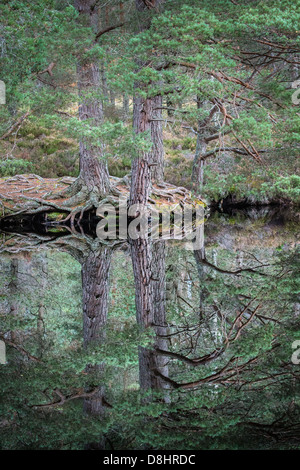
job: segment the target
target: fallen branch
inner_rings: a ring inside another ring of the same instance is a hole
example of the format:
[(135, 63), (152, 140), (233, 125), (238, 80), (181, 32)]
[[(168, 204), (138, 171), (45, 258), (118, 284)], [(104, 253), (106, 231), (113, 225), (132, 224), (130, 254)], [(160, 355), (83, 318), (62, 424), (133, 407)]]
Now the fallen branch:
[(0, 140), (4, 140), (12, 134), (16, 128), (18, 128), (23, 122), (31, 113), (31, 111), (27, 111), (24, 115), (19, 118), (8, 130), (7, 132), (0, 137)]

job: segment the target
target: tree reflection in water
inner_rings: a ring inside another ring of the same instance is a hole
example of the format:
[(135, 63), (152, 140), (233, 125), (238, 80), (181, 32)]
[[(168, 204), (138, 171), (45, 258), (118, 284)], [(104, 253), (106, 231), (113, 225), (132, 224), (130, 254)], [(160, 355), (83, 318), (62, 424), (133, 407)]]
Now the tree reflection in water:
[(300, 438), (299, 403), (299, 367), (291, 362), (292, 344), (297, 338), (299, 323), (296, 240), (294, 221), (266, 215), (257, 219), (214, 214), (207, 222), (205, 249), (194, 253), (182, 249), (179, 242), (137, 240), (120, 244), (100, 244), (98, 240), (84, 235), (72, 236), (2, 234), (1, 259), (1, 318), (0, 339), (6, 343), (8, 363), (1, 366), (2, 408), (0, 426), (2, 449), (143, 449), (260, 448), (297, 448)]

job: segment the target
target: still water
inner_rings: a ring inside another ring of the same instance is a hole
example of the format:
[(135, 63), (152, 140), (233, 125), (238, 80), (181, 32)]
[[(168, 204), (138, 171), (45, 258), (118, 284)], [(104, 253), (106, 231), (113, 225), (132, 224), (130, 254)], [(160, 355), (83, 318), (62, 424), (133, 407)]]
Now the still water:
[(38, 233), (27, 226), (17, 233), (14, 229), (0, 233), (0, 378), (1, 398), (0, 439), (2, 449), (162, 449), (167, 450), (300, 448), (299, 377), (300, 342), (299, 325), (300, 316), (297, 241), (297, 216), (284, 209), (265, 208), (246, 212), (211, 213), (205, 224), (205, 246), (196, 252), (186, 250), (178, 241), (160, 241), (137, 250), (127, 242), (113, 246), (104, 245), (96, 238), (82, 234), (77, 236), (67, 233)]

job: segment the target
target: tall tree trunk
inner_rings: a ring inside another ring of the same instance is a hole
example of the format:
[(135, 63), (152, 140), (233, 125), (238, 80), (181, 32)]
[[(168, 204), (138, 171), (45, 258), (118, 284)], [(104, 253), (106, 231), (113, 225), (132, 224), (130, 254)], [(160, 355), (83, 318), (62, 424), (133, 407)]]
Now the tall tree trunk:
[[(155, 243), (149, 240), (138, 239), (131, 241), (131, 252), (135, 282), (136, 300), (136, 310), (137, 322), (142, 329), (153, 327), (156, 334), (153, 348), (149, 348), (139, 347), (139, 369), (140, 387), (143, 392), (150, 392), (153, 390), (162, 390), (169, 388), (155, 372), (158, 371), (165, 376), (168, 376), (168, 372), (167, 357), (157, 353), (156, 348), (163, 350), (167, 350), (167, 339), (165, 338), (167, 330), (166, 324), (165, 303), (165, 241), (159, 241)], [(151, 393), (149, 393), (146, 400), (151, 400)], [(167, 394), (165, 394), (163, 399), (168, 400)]]
[[(103, 342), (105, 338), (105, 328), (107, 320), (109, 288), (109, 276), (111, 260), (111, 249), (107, 247), (103, 247), (97, 252), (91, 252), (82, 264), (83, 309), (83, 331), (84, 345), (86, 348), (89, 344)], [(86, 371), (93, 376), (93, 381), (100, 384), (97, 392), (90, 398), (84, 400), (84, 410), (87, 414), (101, 418), (105, 417), (105, 409), (103, 401), (105, 390), (103, 383), (103, 374), (105, 367), (105, 363), (101, 363), (95, 366), (88, 365)], [(100, 450), (105, 448), (105, 440), (103, 436), (99, 436), (99, 441), (87, 444), (87, 448)]]
[(197, 267), (198, 272), (199, 284), (199, 316), (200, 320), (204, 318), (205, 314), (204, 309), (204, 302), (206, 293), (205, 282), (205, 267), (203, 263), (203, 261), (205, 258), (205, 248), (204, 246), (199, 250), (194, 250), (193, 252)]
[(162, 96), (158, 94), (158, 96), (151, 98), (152, 106), (151, 136), (152, 146), (150, 160), (151, 158), (151, 177), (154, 182), (158, 183), (162, 183), (164, 180), (164, 150), (163, 137), (162, 114), (162, 107), (163, 103)]
[(152, 270), (152, 244), (151, 240), (138, 238), (137, 240), (130, 240), (132, 261), (135, 284), (135, 297), (136, 309), (137, 323), (144, 328), (152, 326), (154, 322), (154, 313)]
[(45, 327), (44, 323), (44, 319), (47, 313), (45, 305), (45, 295), (47, 291), (48, 277), (48, 268), (47, 257), (44, 252), (40, 259), (41, 265), (41, 274), (39, 280), (39, 301), (37, 321), (37, 331), (38, 353), (38, 357), (42, 357), (44, 348), (44, 331)]
[[(99, 67), (97, 63), (91, 62), (84, 60), (80, 60), (77, 69), (79, 97), (79, 118), (81, 121), (90, 120), (91, 124), (95, 126), (100, 125), (103, 120), (103, 107), (100, 97), (97, 99), (97, 93), (99, 96), (101, 81)], [(87, 139), (83, 139), (80, 143), (80, 179), (89, 192), (94, 192), (102, 195), (109, 191), (109, 176), (107, 167), (107, 163), (103, 158), (103, 147), (94, 145)], [(99, 9), (95, 4), (95, 0), (75, 0), (75, 6), (87, 26), (90, 26), (96, 33), (98, 25), (98, 13)]]
[[(141, 151), (139, 156), (133, 160), (132, 167), (130, 198), (130, 205), (139, 204), (147, 205), (151, 187), (151, 173), (150, 169), (151, 161), (151, 151)], [(138, 134), (144, 132), (151, 132), (152, 101), (149, 97), (145, 99), (138, 95), (134, 96), (133, 109), (133, 125), (134, 131)]]
[[(154, 297), (151, 266), (152, 262), (152, 242), (148, 239), (142, 239), (140, 238), (136, 240), (130, 240), (132, 261), (135, 284), (135, 293), (136, 315), (138, 325), (143, 329), (153, 326), (154, 321)], [(142, 391), (151, 391), (152, 383), (150, 370), (152, 369), (152, 352), (143, 347), (139, 346), (139, 373), (140, 387)]]
[[(167, 330), (166, 313), (166, 278), (165, 274), (166, 270), (166, 250), (165, 241), (161, 240), (153, 243), (152, 260), (152, 273), (154, 297), (154, 326), (156, 334), (155, 347), (166, 352), (168, 349)], [(155, 353), (155, 363), (153, 364), (154, 368), (151, 375), (155, 374), (155, 370), (158, 370), (163, 376), (168, 377), (168, 357)], [(160, 377), (156, 376), (154, 388), (167, 390), (170, 387)], [(164, 395), (164, 400), (168, 401), (169, 398), (167, 392)]]
[[(164, 173), (163, 166), (164, 158), (161, 117), (161, 111), (162, 101), (161, 96), (149, 98), (143, 98), (136, 93), (133, 103), (133, 126), (134, 130), (137, 134), (143, 132), (149, 132), (153, 146), (151, 152), (142, 152), (142, 155), (134, 160), (132, 166), (132, 179), (130, 199), (131, 204), (139, 203), (147, 204), (149, 194), (151, 185), (151, 177), (156, 181), (162, 182)], [(158, 9), (165, 0), (152, 0), (152, 2), (145, 2), (141, 0), (136, 0), (136, 8), (138, 12), (143, 12), (146, 10)], [(141, 19), (140, 28), (140, 32), (146, 29), (150, 26), (149, 18), (145, 17)]]
[[(198, 130), (196, 148), (194, 160), (193, 164), (192, 177), (192, 181), (194, 185), (196, 190), (202, 192), (203, 186), (204, 166), (205, 162), (202, 157), (205, 154), (207, 146), (203, 129), (203, 122), (199, 120), (198, 123)], [(202, 103), (198, 97), (197, 100), (197, 108), (200, 109)]]
[(104, 328), (106, 324), (108, 307), (109, 277), (109, 273), (111, 261), (111, 249), (108, 247), (101, 247), (99, 251), (90, 253), (82, 265), (83, 304), (83, 322), (84, 344), (86, 346), (92, 342), (101, 342), (104, 338)]
[[(134, 276), (135, 282), (137, 323), (143, 328), (154, 327), (156, 334), (155, 344), (153, 349), (139, 347), (139, 362), (140, 384), (141, 390), (150, 392), (155, 389), (162, 389), (163, 385), (155, 373), (156, 369), (167, 374), (165, 359), (156, 353), (155, 347), (167, 346), (158, 335), (165, 331), (165, 251), (164, 242), (158, 242), (155, 246), (150, 239), (140, 239), (130, 241)], [(133, 161), (130, 197), (130, 204), (139, 204), (147, 205), (151, 187), (151, 178), (155, 182), (163, 182), (163, 169), (164, 157), (161, 116), (162, 96), (144, 98), (136, 93), (133, 103), (133, 128), (137, 134), (147, 132), (151, 136), (152, 148), (149, 152), (144, 151)], [(136, 0), (136, 7), (138, 11), (157, 8), (162, 4), (164, 0), (154, 0), (150, 3)], [(149, 23), (143, 18), (141, 23), (140, 30), (148, 29)], [(151, 401), (151, 392), (147, 399)]]

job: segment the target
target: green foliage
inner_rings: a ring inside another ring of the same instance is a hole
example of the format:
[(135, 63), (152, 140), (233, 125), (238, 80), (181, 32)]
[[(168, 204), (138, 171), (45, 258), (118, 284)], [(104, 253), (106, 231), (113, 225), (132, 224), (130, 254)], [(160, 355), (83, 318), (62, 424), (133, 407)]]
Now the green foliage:
[[(299, 177), (293, 173), (294, 167), (296, 163), (295, 157), (291, 155), (285, 162), (279, 163), (275, 152), (263, 158), (269, 164), (267, 168), (258, 167), (256, 163), (250, 162), (248, 158), (240, 158), (237, 156), (234, 160), (221, 152), (216, 161), (206, 165), (204, 172), (204, 182), (203, 195), (209, 200), (218, 201), (229, 196), (233, 197), (236, 201), (248, 200), (248, 202), (253, 204), (286, 201), (292, 201), (295, 205), (299, 204)], [(275, 159), (277, 163), (273, 163)]]
[(290, 199), (295, 202), (299, 204), (300, 202), (300, 176), (296, 175), (289, 176), (281, 176), (276, 180), (272, 186), (265, 183), (262, 186), (263, 193), (264, 192), (272, 197), (278, 198)]
[(22, 159), (7, 159), (0, 162), (0, 176), (2, 177), (13, 176), (16, 174), (28, 173), (32, 172), (33, 164), (30, 162), (26, 161)]

